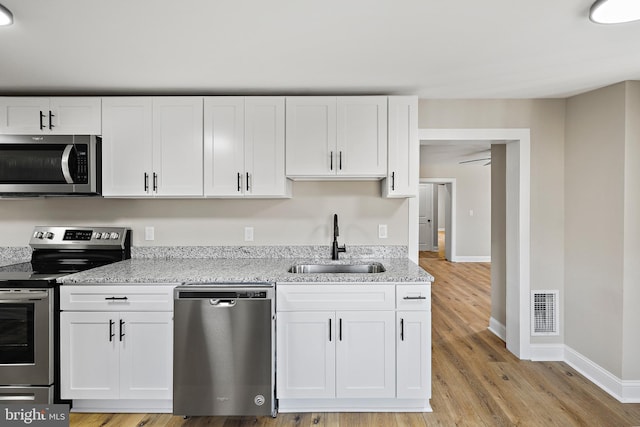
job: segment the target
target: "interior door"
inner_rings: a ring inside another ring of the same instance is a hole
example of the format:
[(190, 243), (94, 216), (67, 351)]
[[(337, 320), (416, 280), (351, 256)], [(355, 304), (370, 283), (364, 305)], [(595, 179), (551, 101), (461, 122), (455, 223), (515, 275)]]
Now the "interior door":
[(434, 184), (419, 184), (419, 251), (433, 251), (433, 200)]

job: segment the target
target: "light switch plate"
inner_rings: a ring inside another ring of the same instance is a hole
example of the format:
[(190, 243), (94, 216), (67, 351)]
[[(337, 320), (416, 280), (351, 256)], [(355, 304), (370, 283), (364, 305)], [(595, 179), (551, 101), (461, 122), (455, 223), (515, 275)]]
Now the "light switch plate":
[(244, 230), (244, 240), (247, 241), (253, 241), (254, 239), (254, 227), (245, 227)]
[(386, 239), (388, 236), (387, 229), (387, 225), (385, 224), (379, 224), (378, 227), (378, 237), (381, 239)]
[(145, 227), (145, 240), (148, 241), (153, 241), (155, 237), (155, 231), (153, 226), (149, 226)]

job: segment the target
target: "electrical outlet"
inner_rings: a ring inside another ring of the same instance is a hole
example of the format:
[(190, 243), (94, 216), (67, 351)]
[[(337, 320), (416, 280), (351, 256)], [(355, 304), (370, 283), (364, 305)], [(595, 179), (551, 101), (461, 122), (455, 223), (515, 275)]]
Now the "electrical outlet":
[(155, 231), (153, 226), (149, 226), (145, 227), (145, 240), (148, 241), (153, 241), (155, 238)]
[(378, 237), (381, 239), (386, 239), (388, 236), (387, 229), (387, 225), (385, 224), (379, 224), (378, 227)]
[(245, 227), (244, 230), (244, 240), (247, 241), (253, 241), (254, 239), (254, 227)]

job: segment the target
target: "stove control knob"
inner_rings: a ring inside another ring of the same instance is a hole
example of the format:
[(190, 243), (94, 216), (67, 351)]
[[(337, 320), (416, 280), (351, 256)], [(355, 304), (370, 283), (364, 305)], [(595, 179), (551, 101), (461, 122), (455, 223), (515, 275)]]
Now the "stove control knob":
[(39, 231), (37, 232), (36, 233), (34, 237), (40, 239), (44, 238), (43, 237), (43, 233)]
[(52, 240), (54, 236), (55, 235), (51, 232), (47, 232), (45, 235), (46, 238), (50, 240)]
[(108, 240), (110, 238), (110, 234), (107, 232), (103, 232), (102, 235), (102, 239)]
[(115, 232), (113, 232), (110, 234), (110, 238), (113, 239), (119, 239), (119, 233)]
[(93, 237), (96, 239), (101, 239), (102, 234), (99, 232), (95, 232)]

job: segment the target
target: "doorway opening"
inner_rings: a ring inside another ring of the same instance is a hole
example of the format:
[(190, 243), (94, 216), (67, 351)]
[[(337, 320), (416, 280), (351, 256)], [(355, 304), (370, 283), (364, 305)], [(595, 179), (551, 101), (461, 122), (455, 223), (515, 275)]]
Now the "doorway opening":
[[(505, 194), (506, 198), (505, 221), (506, 237), (504, 242), (492, 243), (500, 246), (505, 255), (506, 277), (504, 286), (506, 290), (506, 343), (507, 349), (521, 359), (530, 359), (530, 306), (529, 302), (530, 282), (530, 234), (530, 129), (419, 129), (419, 141), (448, 141), (452, 144), (461, 141), (502, 141), (506, 146)], [(419, 201), (415, 198), (409, 200), (409, 254), (412, 259), (417, 260), (419, 227)], [(454, 237), (450, 246), (454, 249), (456, 244)], [(452, 222), (452, 233), (455, 229), (455, 217)]]

